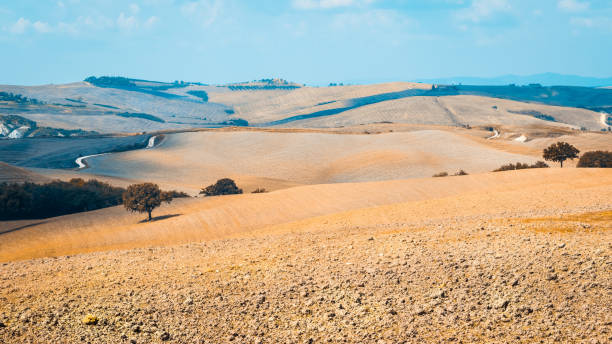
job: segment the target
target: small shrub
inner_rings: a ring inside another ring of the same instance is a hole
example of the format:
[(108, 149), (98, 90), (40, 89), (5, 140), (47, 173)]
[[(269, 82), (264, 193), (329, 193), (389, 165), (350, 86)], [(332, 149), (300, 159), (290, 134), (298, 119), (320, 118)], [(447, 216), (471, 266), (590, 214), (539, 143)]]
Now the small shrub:
[(20, 104), (25, 104), (29, 103), (34, 104), (42, 104), (44, 103), (37, 100), (37, 99), (25, 97), (19, 94), (16, 94), (4, 92), (0, 92), (0, 101), (11, 101)]
[(546, 168), (550, 167), (543, 161), (539, 161), (535, 163), (531, 165), (530, 165), (526, 163), (522, 163), (518, 162), (515, 164), (510, 163), (510, 164), (503, 165), (499, 168), (492, 171), (494, 172), (506, 171), (513, 170), (529, 169), (534, 168)]
[(269, 192), (264, 188), (256, 188), (256, 189), (251, 192), (253, 193), (264, 193)]
[(199, 98), (204, 102), (208, 102), (209, 98), (207, 92), (206, 92), (202, 90), (189, 90), (191, 91), (187, 91), (187, 93), (194, 96)]
[(441, 173), (434, 174), (433, 177), (444, 177), (448, 176), (448, 173), (446, 172), (439, 172)]
[(612, 168), (612, 152), (606, 151), (591, 151), (583, 154), (580, 158), (578, 162), (577, 167), (584, 168)]
[(192, 197), (187, 194), (187, 193), (180, 191), (174, 190), (170, 190), (172, 191), (167, 191), (166, 194), (168, 196), (171, 198), (187, 198)]
[(463, 170), (461, 170), (457, 172), (453, 175), (456, 176), (461, 176), (468, 175), (468, 173)]
[(237, 187), (236, 183), (232, 179), (224, 178), (219, 180), (214, 184), (208, 186), (200, 191), (200, 194), (204, 194), (206, 196), (231, 195), (229, 194), (242, 194), (243, 190)]
[(542, 161), (537, 161), (536, 163), (531, 165), (530, 168), (549, 168), (549, 165)]

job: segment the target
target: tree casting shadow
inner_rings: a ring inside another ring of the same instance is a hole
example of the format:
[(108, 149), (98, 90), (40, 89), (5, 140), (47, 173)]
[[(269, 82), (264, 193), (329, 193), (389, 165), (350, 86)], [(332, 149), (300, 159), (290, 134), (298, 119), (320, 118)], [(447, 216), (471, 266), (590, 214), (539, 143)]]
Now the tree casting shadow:
[(167, 214), (169, 215), (165, 215), (154, 217), (150, 221), (146, 219), (140, 221), (139, 223), (143, 223), (154, 222), (170, 218), (177, 217), (182, 215), (184, 214)]

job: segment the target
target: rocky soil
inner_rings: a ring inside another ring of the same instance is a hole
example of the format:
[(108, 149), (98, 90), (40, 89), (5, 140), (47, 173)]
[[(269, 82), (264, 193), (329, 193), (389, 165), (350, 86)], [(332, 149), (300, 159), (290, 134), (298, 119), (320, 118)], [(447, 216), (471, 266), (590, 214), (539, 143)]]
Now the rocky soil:
[(0, 265), (0, 342), (7, 343), (307, 343), (447, 343), (495, 342), (500, 343), (567, 342), (608, 343), (612, 340), (612, 213), (608, 211), (573, 218), (529, 220), (516, 213), (502, 218), (452, 217), (438, 221), (409, 224), (381, 224), (366, 228), (353, 226), (331, 231), (323, 225), (289, 231), (277, 231), (248, 237), (169, 247), (97, 253), (5, 263)]

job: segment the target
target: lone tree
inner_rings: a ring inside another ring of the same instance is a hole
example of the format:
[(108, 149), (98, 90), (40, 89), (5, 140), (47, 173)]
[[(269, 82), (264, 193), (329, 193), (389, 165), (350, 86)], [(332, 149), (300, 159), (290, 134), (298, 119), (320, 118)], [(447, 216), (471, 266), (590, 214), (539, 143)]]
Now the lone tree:
[(548, 161), (560, 162), (562, 168), (563, 166), (563, 162), (568, 159), (573, 159), (578, 157), (578, 153), (580, 152), (577, 148), (566, 142), (558, 142), (554, 144), (543, 150), (543, 158)]
[(232, 194), (242, 194), (243, 190), (237, 187), (236, 183), (232, 179), (224, 178), (219, 180), (214, 184), (208, 186), (200, 191), (200, 194), (204, 194), (206, 196), (229, 195)]
[(125, 208), (130, 212), (148, 213), (148, 221), (152, 220), (151, 214), (154, 209), (160, 206), (163, 202), (169, 203), (173, 200), (171, 194), (166, 192), (162, 192), (157, 184), (149, 183), (145, 183), (141, 184), (134, 184), (129, 186), (123, 196), (123, 203)]

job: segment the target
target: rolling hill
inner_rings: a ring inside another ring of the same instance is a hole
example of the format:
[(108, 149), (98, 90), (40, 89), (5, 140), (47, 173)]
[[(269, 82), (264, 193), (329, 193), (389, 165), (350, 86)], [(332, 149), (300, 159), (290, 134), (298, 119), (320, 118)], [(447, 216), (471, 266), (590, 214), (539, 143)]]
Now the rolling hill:
[[(609, 169), (558, 167), (490, 173), (506, 163), (532, 163), (541, 159), (542, 149), (557, 141), (567, 141), (582, 151), (612, 149), (612, 135), (605, 130), (610, 97), (607, 89), (539, 87), (450, 87), (405, 83), (315, 88), (275, 79), (215, 86), (184, 82), (166, 83), (104, 76), (76, 84), (32, 87), (0, 86), (4, 90), (29, 97), (8, 95), (0, 101), (0, 113), (17, 115), (53, 128), (90, 129), (106, 134), (81, 137), (0, 139), (0, 160), (13, 164), (0, 163), (0, 182), (44, 182), (51, 179), (94, 178), (119, 186), (148, 182), (196, 195), (201, 188), (223, 177), (233, 178), (246, 193), (228, 196), (179, 198), (154, 210), (154, 221), (142, 222), (146, 215), (130, 213), (120, 206), (50, 218), (0, 222), (0, 342), (102, 342), (106, 343), (207, 342), (265, 343), (270, 342), (497, 342), (605, 341), (610, 335), (609, 303), (612, 176)], [(432, 178), (433, 173), (466, 170), (469, 175)], [(106, 152), (115, 152), (86, 158), (76, 170), (75, 158)], [(11, 121), (11, 133), (21, 127)], [(268, 192), (250, 193), (260, 187)]]
[[(160, 146), (152, 150), (142, 150), (95, 157), (88, 160), (90, 167), (86, 172), (101, 175), (152, 181), (174, 185), (178, 188), (192, 192), (221, 178), (229, 176), (240, 182), (244, 179), (255, 188), (260, 187), (273, 188), (275, 183), (269, 181), (276, 180), (297, 184), (311, 184), (374, 181), (423, 177), (429, 177), (441, 171), (453, 173), (461, 169), (474, 173), (490, 171), (508, 162), (515, 161), (534, 163), (539, 157), (518, 153), (505, 152), (488, 146), (486, 140), (481, 140), (465, 134), (468, 130), (454, 132), (449, 130), (421, 130), (373, 135), (306, 132), (287, 132), (247, 130), (231, 130), (169, 134)], [(261, 178), (261, 185), (253, 185), (253, 178)]]
[[(73, 130), (78, 129), (109, 133), (125, 133), (231, 125), (230, 120), (246, 120), (250, 125), (261, 126), (287, 125), (301, 127), (339, 125), (354, 125), (384, 121), (419, 124), (462, 125), (474, 123), (492, 125), (511, 125), (518, 122), (529, 123), (529, 119), (519, 119), (518, 114), (553, 123), (592, 130), (607, 128), (597, 118), (599, 112), (609, 112), (612, 105), (612, 90), (601, 88), (555, 86), (551, 87), (531, 86), (434, 86), (430, 84), (400, 82), (371, 85), (320, 87), (305, 87), (296, 84), (272, 80), (238, 84), (213, 86), (196, 83), (168, 83), (120, 78), (124, 83), (112, 84), (113, 77), (105, 84), (94, 78), (87, 82), (27, 87), (6, 85), (0, 86), (0, 91), (14, 93), (38, 100), (38, 103), (26, 104), (0, 102), (0, 113), (15, 114), (37, 122), (41, 126)], [(502, 111), (493, 111), (495, 106), (506, 106)]]
[[(305, 228), (365, 224), (392, 223), (402, 226), (412, 223), (450, 216), (468, 216), (472, 214), (496, 214), (501, 217), (511, 209), (514, 214), (526, 211), (547, 213), (547, 209), (572, 209), (583, 206), (609, 207), (609, 200), (612, 195), (612, 174), (604, 169), (539, 169), (443, 178), (434, 178), (358, 183), (326, 184), (295, 187), (262, 194), (248, 194), (208, 198), (180, 199), (156, 211), (156, 216), (161, 216), (161, 220), (143, 224), (138, 222), (144, 216), (126, 213), (122, 206), (43, 220), (1, 222), (0, 261), (81, 253), (86, 252), (183, 243), (242, 235), (271, 226), (303, 220), (312, 219), (307, 225), (295, 226)], [(316, 217), (351, 211), (355, 213), (320, 219)], [(389, 204), (387, 208), (371, 208)]]

